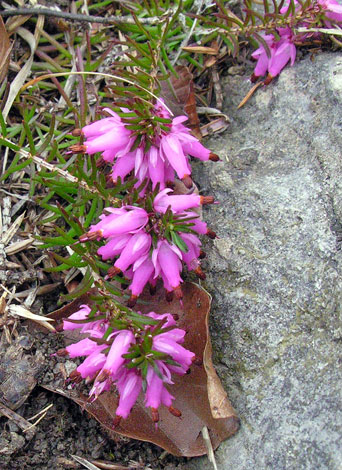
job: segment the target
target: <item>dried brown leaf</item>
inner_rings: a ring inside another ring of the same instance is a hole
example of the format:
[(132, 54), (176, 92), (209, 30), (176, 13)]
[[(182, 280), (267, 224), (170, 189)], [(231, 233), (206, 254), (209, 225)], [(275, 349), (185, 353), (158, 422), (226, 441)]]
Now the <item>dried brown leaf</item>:
[[(206, 447), (201, 432), (203, 426), (207, 426), (214, 449), (223, 440), (234, 434), (240, 425), (234, 410), (231, 406), (213, 367), (211, 359), (211, 349), (208, 328), (208, 316), (210, 308), (210, 297), (205, 290), (193, 283), (184, 283), (183, 288), (183, 307), (177, 299), (170, 303), (165, 300), (164, 289), (159, 289), (154, 296), (146, 295), (141, 298), (143, 302), (135, 309), (145, 313), (152, 311), (159, 313), (168, 312), (179, 315), (178, 326), (187, 330), (187, 334), (184, 346), (194, 352), (199, 359), (203, 361), (203, 365), (193, 365), (190, 374), (182, 377), (174, 376), (174, 385), (169, 389), (175, 397), (174, 406), (182, 411), (181, 419), (171, 415), (165, 407), (161, 407), (159, 411), (160, 419), (157, 430), (152, 421), (149, 410), (144, 406), (141, 396), (128, 419), (122, 421), (114, 432), (133, 438), (153, 442), (174, 455), (191, 457), (206, 454)], [(112, 427), (118, 402), (118, 396), (113, 392), (102, 394), (94, 403), (87, 403), (87, 397), (76, 391), (67, 391), (49, 386), (48, 389), (69, 397), (83, 407), (109, 430), (113, 431)], [(89, 303), (89, 296), (85, 295), (71, 304), (49, 315), (50, 318), (61, 319), (73, 312), (83, 303)]]
[(201, 139), (200, 122), (197, 114), (193, 80), (193, 76), (187, 67), (183, 66), (177, 66), (175, 68), (179, 78), (172, 76), (170, 79), (171, 85), (166, 81), (161, 82), (162, 96), (166, 104), (176, 116), (186, 114), (189, 119), (188, 127), (190, 127), (193, 133), (197, 138)]

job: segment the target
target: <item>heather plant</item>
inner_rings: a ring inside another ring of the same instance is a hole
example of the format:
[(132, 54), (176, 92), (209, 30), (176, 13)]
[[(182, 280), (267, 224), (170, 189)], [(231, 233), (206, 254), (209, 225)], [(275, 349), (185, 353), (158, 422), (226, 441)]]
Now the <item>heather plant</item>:
[[(57, 352), (58, 356), (86, 358), (70, 375), (69, 381), (91, 383), (90, 400), (115, 387), (120, 397), (114, 425), (118, 425), (121, 418), (127, 418), (142, 390), (145, 405), (151, 409), (153, 422), (158, 423), (158, 407), (163, 404), (177, 417), (182, 413), (173, 407), (172, 375), (185, 375), (196, 357), (183, 346), (186, 332), (177, 326), (177, 319), (168, 313), (158, 314), (152, 311), (145, 315), (139, 312), (139, 298), (145, 289), (153, 293), (158, 285), (164, 289), (168, 300), (176, 299), (182, 305), (182, 285), (187, 271), (206, 279), (200, 263), (205, 254), (201, 249), (201, 235), (215, 238), (215, 234), (201, 218), (198, 211), (203, 205), (216, 203), (211, 195), (198, 195), (192, 179), (191, 159), (195, 158), (209, 165), (220, 159), (192, 133), (188, 116), (181, 112), (175, 115), (169, 102), (178, 98), (174, 82), (178, 77), (177, 64), (190, 65), (195, 76), (204, 70), (203, 55), (213, 43), (222, 43), (237, 61), (246, 38), (254, 48), (251, 56), (256, 62), (251, 82), (266, 76), (263, 84), (269, 84), (288, 63), (294, 65), (297, 47), (323, 40), (327, 35), (339, 46), (342, 6), (335, 0), (263, 2), (263, 13), (255, 9), (250, 0), (245, 0), (236, 14), (221, 0), (212, 3), (185, 1), (147, 1), (120, 3), (121, 20), (107, 20), (119, 32), (100, 56), (93, 57), (101, 43), (108, 39), (104, 31), (76, 35), (68, 31), (66, 48), (35, 24), (35, 44), (40, 69), (49, 72), (26, 83), (17, 81), (17, 93), (6, 83), (0, 88), (3, 104), (0, 119), (2, 136), (0, 142), (10, 160), (5, 163), (1, 181), (13, 181), (18, 172), (24, 173), (29, 192), (42, 209), (37, 225), (42, 228), (40, 249), (46, 250), (51, 262), (49, 273), (64, 273), (66, 286), (80, 272), (83, 278), (74, 289), (62, 296), (62, 301), (71, 301), (92, 290), (88, 304), (83, 305), (59, 326), (65, 331), (76, 330), (87, 336)], [(57, 94), (60, 101), (52, 113), (46, 102), (40, 115), (35, 102), (45, 90)], [(97, 87), (93, 104), (88, 103), (95, 80), (104, 81)], [(105, 60), (111, 52), (113, 58), (105, 70)], [(21, 117), (8, 118), (11, 109)], [(55, 58), (47, 57), (52, 45)], [(37, 68), (32, 52), (31, 69)]]

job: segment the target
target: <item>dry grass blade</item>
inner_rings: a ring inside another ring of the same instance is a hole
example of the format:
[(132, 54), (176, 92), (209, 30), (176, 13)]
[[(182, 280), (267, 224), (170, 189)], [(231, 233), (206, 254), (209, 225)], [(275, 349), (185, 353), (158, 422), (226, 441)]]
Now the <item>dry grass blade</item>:
[[(29, 44), (30, 48), (30, 56), (11, 84), (9, 93), (3, 112), (3, 117), (6, 121), (9, 112), (14, 101), (24, 83), (31, 72), (31, 68), (33, 61), (35, 51), (39, 40), (39, 34), (32, 35), (27, 29), (21, 27), (17, 29), (17, 33)], [(43, 27), (44, 21), (43, 17), (39, 16), (37, 22), (36, 31), (40, 31)]]
[(71, 455), (71, 457), (86, 468), (90, 470), (100, 470), (99, 467), (96, 466), (87, 460), (81, 457), (75, 455)]
[(20, 226), (25, 217), (25, 213), (23, 213), (23, 214), (19, 216), (11, 226), (4, 234), (1, 239), (1, 243), (5, 244), (6, 246), (15, 234)]
[(27, 238), (29, 239), (19, 241), (12, 244), (6, 248), (5, 249), (5, 254), (9, 256), (19, 252), (29, 247), (35, 240), (32, 238)]
[(9, 65), (11, 46), (6, 28), (3, 21), (0, 16), (0, 84), (4, 80), (7, 74)]
[(218, 470), (215, 458), (214, 452), (209, 434), (208, 429), (206, 426), (204, 426), (201, 432), (202, 432), (203, 439), (205, 443), (207, 448), (207, 452), (208, 460), (212, 463), (214, 470)]
[(55, 332), (55, 328), (50, 324), (47, 322), (53, 322), (53, 320), (33, 313), (28, 310), (22, 306), (13, 304), (9, 306), (8, 310), (11, 315), (17, 315), (19, 316), (36, 322), (53, 332)]

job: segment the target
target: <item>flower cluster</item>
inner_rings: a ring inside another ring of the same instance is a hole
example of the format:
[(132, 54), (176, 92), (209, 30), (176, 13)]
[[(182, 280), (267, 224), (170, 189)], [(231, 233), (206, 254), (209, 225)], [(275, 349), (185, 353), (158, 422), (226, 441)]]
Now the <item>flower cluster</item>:
[[(145, 406), (151, 408), (153, 421), (158, 423), (158, 409), (161, 404), (165, 405), (173, 415), (180, 416), (180, 411), (171, 406), (174, 399), (164, 384), (172, 384), (172, 374), (185, 375), (196, 355), (183, 347), (185, 331), (176, 327), (175, 319), (170, 313), (158, 314), (151, 312), (142, 318), (148, 325), (139, 329), (131, 327), (128, 321), (125, 328), (117, 329), (109, 318), (104, 318), (98, 311), (92, 318), (90, 306), (82, 305), (80, 309), (63, 322), (63, 330), (72, 330), (81, 328), (81, 332), (90, 336), (57, 352), (58, 356), (67, 356), (71, 358), (86, 356), (85, 360), (71, 373), (69, 379), (75, 382), (79, 382), (83, 379), (93, 383), (90, 393), (90, 399), (95, 400), (102, 392), (110, 390), (114, 383), (119, 393), (119, 402), (116, 412), (116, 426), (121, 418), (127, 418), (143, 387), (145, 395)], [(76, 321), (86, 321), (81, 325)]]
[(200, 267), (199, 258), (201, 254), (201, 243), (197, 235), (204, 233), (214, 239), (215, 233), (208, 229), (207, 224), (199, 219), (196, 213), (187, 210), (196, 208), (203, 204), (213, 203), (213, 197), (198, 196), (198, 194), (174, 195), (171, 189), (167, 188), (157, 193), (152, 202), (152, 212), (140, 207), (125, 205), (119, 208), (106, 208), (106, 214), (100, 215), (100, 222), (91, 226), (89, 232), (80, 237), (81, 241), (104, 238), (108, 240), (106, 244), (98, 249), (98, 254), (105, 260), (117, 258), (113, 266), (108, 272), (109, 277), (122, 273), (131, 281), (129, 288), (131, 292), (131, 297), (128, 305), (132, 308), (147, 283), (154, 287), (158, 278), (162, 279), (165, 288), (169, 296), (174, 291), (179, 299), (182, 295), (180, 287), (181, 281), (182, 262), (186, 264), (189, 271), (194, 270), (201, 279), (206, 278)]
[[(104, 261), (109, 260), (114, 264), (108, 269), (107, 278), (122, 274), (130, 281), (129, 288), (132, 294), (127, 305), (132, 308), (147, 283), (153, 289), (160, 278), (166, 290), (169, 301), (175, 292), (177, 298), (181, 299), (181, 272), (184, 265), (204, 280), (205, 275), (201, 269), (199, 258), (203, 257), (199, 235), (205, 234), (212, 238), (216, 236), (199, 217), (195, 210), (202, 205), (214, 203), (214, 198), (210, 196), (200, 196), (192, 190), (183, 195), (175, 194), (168, 186), (178, 177), (188, 189), (192, 188), (190, 156), (203, 160), (217, 161), (218, 157), (203, 146), (182, 123), (188, 118), (181, 116), (172, 119), (161, 99), (153, 107), (147, 110), (144, 118), (137, 112), (122, 109), (122, 117), (107, 108), (109, 116), (75, 131), (73, 135), (81, 135), (84, 140), (81, 144), (71, 146), (70, 151), (90, 154), (101, 153), (97, 166), (105, 162), (112, 166), (111, 177), (113, 183), (132, 176), (137, 180), (135, 187), (139, 189), (123, 198), (117, 207), (106, 207), (98, 222), (79, 238), (80, 242), (106, 240), (97, 251)], [(161, 315), (151, 312), (141, 321), (142, 316), (123, 308), (118, 319), (113, 313), (109, 304), (100, 308), (97, 313), (85, 305), (64, 322), (64, 330), (79, 328), (87, 337), (57, 353), (71, 357), (85, 356), (84, 360), (70, 376), (71, 381), (78, 382), (83, 379), (94, 382), (89, 395), (93, 401), (103, 392), (115, 386), (120, 395), (116, 422), (128, 416), (142, 388), (145, 394), (145, 405), (151, 408), (153, 420), (158, 421), (158, 407), (162, 404), (178, 417), (181, 413), (172, 407), (173, 397), (165, 386), (172, 383), (172, 373), (182, 375), (187, 372), (195, 355), (183, 347), (185, 331), (176, 327), (175, 319), (167, 313)]]
[[(273, 78), (277, 76), (290, 60), (291, 67), (293, 65), (296, 57), (296, 48), (295, 44), (303, 42), (311, 38), (320, 38), (320, 32), (306, 32), (294, 34), (291, 28), (289, 26), (282, 28), (276, 28), (277, 37), (273, 34), (267, 34), (261, 35), (263, 40), (258, 49), (252, 53), (252, 57), (258, 61), (251, 78), (253, 83), (257, 78), (268, 74), (264, 84), (268, 84)], [(332, 27), (331, 22), (342, 23), (342, 6), (335, 0), (316, 0), (305, 7), (305, 19), (297, 23), (296, 26), (308, 29), (314, 24), (317, 29), (317, 18), (320, 13), (323, 17), (322, 22), (322, 26), (328, 28)], [(304, 13), (302, 4), (294, 0), (295, 14), (300, 17), (300, 12)], [(280, 14), (292, 16), (292, 12), (287, 12), (291, 7), (289, 0), (286, 5), (280, 9)]]
[[(115, 184), (120, 176), (123, 182), (127, 176), (134, 173), (134, 177), (138, 180), (137, 187), (146, 181), (151, 181), (153, 189), (158, 185), (162, 190), (168, 184), (173, 183), (175, 174), (190, 188), (192, 184), (189, 156), (195, 157), (203, 161), (208, 160), (218, 161), (218, 157), (203, 146), (182, 123), (187, 120), (187, 116), (179, 116), (171, 120), (170, 114), (163, 106), (163, 101), (153, 108), (150, 128), (153, 124), (153, 134), (149, 136), (143, 135), (139, 137), (140, 141), (138, 145), (135, 145), (137, 136), (133, 131), (128, 129), (129, 118), (124, 122), (117, 113), (108, 108), (104, 110), (111, 116), (100, 120), (83, 127), (82, 133), (85, 138), (84, 144), (71, 146), (71, 151), (88, 153), (90, 155), (100, 152), (104, 161), (112, 165), (111, 178)], [(122, 110), (127, 112), (127, 108)]]

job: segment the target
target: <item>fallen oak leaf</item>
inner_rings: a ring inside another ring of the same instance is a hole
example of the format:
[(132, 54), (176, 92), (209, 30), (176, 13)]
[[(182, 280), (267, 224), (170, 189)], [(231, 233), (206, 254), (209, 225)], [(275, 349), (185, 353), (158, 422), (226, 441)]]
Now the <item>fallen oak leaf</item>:
[[(185, 328), (188, 332), (186, 336), (184, 346), (194, 352), (198, 358), (203, 359), (205, 365), (193, 365), (190, 374), (180, 377), (176, 375), (170, 391), (175, 397), (174, 406), (181, 410), (182, 416), (178, 418), (170, 414), (165, 407), (160, 406), (158, 428), (156, 429), (150, 415), (150, 411), (145, 407), (141, 396), (127, 419), (121, 421), (119, 426), (113, 430), (117, 433), (132, 438), (153, 442), (174, 455), (192, 457), (206, 454), (207, 449), (201, 433), (203, 426), (207, 426), (213, 447), (217, 448), (221, 441), (232, 435), (238, 430), (239, 420), (230, 404), (213, 368), (210, 357), (208, 325), (208, 316), (210, 308), (210, 298), (206, 291), (195, 284), (185, 283), (183, 287), (183, 309), (177, 299), (170, 303), (165, 301), (164, 290), (160, 288), (153, 297), (146, 294), (142, 297), (143, 305), (138, 305), (136, 309), (145, 313), (152, 311), (159, 313), (169, 312), (178, 315), (178, 323), (180, 328)], [(41, 385), (50, 390), (71, 398), (100, 422), (108, 431), (112, 432), (118, 400), (117, 394), (113, 392), (107, 392), (101, 395), (92, 403), (88, 403), (88, 397), (75, 390), (71, 391), (65, 391), (56, 386)], [(67, 306), (48, 316), (61, 319), (64, 312), (72, 313), (79, 307), (80, 303), (91, 303), (90, 294), (86, 294), (73, 305), (73, 309)], [(208, 398), (208, 382), (214, 379), (214, 385), (209, 387), (211, 398)]]
[[(215, 370), (212, 360), (212, 349), (209, 331), (209, 316), (211, 301), (211, 297), (208, 292), (198, 285), (193, 283), (185, 282), (182, 288), (184, 309), (179, 312), (179, 303), (176, 298), (171, 304), (163, 298), (160, 290), (155, 296), (148, 298), (148, 306), (136, 307), (143, 313), (148, 313), (151, 309), (157, 313), (162, 313), (167, 311), (174, 314), (179, 314), (178, 326), (187, 331), (184, 346), (195, 353), (197, 357), (203, 360), (203, 364), (207, 377), (208, 397), (212, 415), (215, 419), (224, 418), (224, 419), (237, 418), (235, 411), (229, 401), (226, 393)], [(193, 367), (189, 379), (193, 378), (193, 371), (198, 370)], [(180, 382), (183, 382), (184, 377), (180, 377)], [(147, 300), (144, 295), (142, 298), (145, 302)]]

